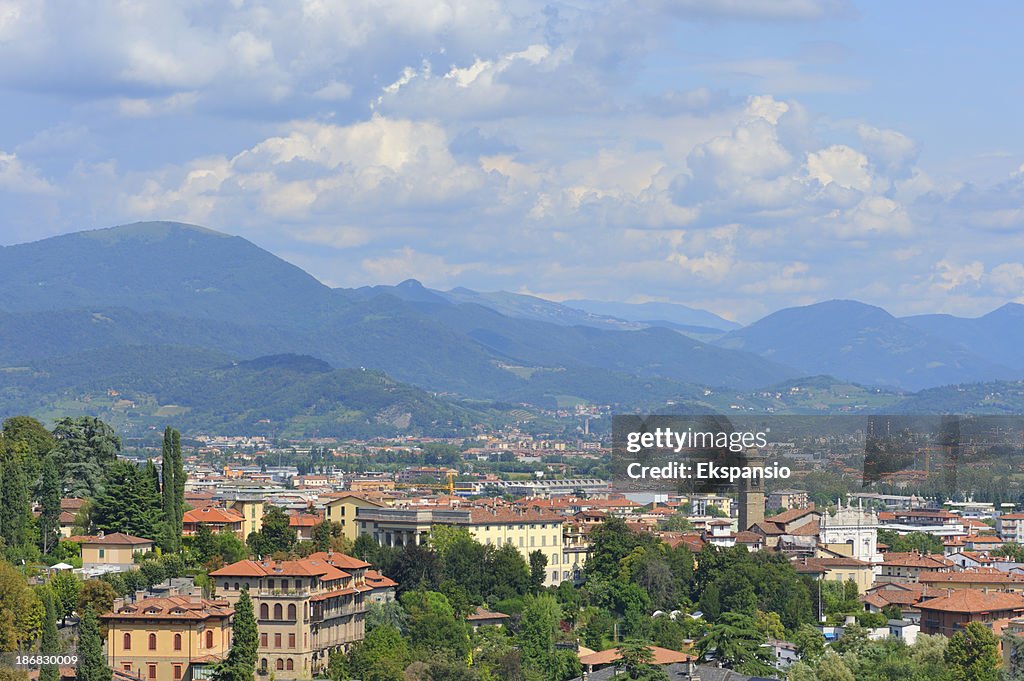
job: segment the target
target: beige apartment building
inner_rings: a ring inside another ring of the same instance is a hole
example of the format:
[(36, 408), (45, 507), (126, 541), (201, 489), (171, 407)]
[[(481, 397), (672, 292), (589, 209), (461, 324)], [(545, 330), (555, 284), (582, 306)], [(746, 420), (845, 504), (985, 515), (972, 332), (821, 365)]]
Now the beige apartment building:
[(107, 629), (106, 644), (107, 662), (111, 669), (151, 681), (191, 681), (198, 678), (206, 678), (209, 667), (225, 658), (231, 646), (233, 610), (227, 601), (209, 600), (196, 596), (174, 596), (163, 598), (147, 598), (122, 606), (99, 617)]
[[(515, 507), (493, 506), (477, 506), (463, 509), (429, 509), (361, 508), (356, 511), (360, 534), (370, 534), (380, 545), (397, 546), (426, 543), (433, 525), (448, 525), (464, 527), (482, 544), (499, 547), (509, 543), (517, 549), (529, 561), (529, 554), (538, 550), (544, 554), (548, 562), (544, 586), (556, 586), (564, 579), (572, 579), (573, 567), (564, 565), (568, 557), (563, 550), (563, 526), (566, 518), (557, 514)], [(579, 561), (579, 557), (575, 552), (572, 557), (574, 567)]]
[(337, 523), (341, 526), (343, 535), (349, 539), (354, 541), (360, 533), (357, 521), (357, 515), (358, 509), (370, 509), (387, 508), (386, 504), (372, 500), (364, 495), (347, 492), (329, 494), (320, 499), (326, 499), (324, 520)]
[(218, 595), (235, 604), (243, 588), (247, 589), (252, 600), (260, 637), (256, 677), (267, 677), (272, 671), (276, 679), (308, 679), (326, 669), (330, 652), (344, 649), (364, 637), (364, 621), (367, 604), (389, 594), (393, 597), (395, 583), (371, 570), (370, 564), (340, 553), (316, 553), (304, 559), (288, 561), (239, 561), (211, 573)]
[(103, 567), (113, 567), (121, 571), (137, 569), (136, 556), (151, 552), (154, 548), (154, 541), (121, 533), (114, 533), (107, 535), (101, 534), (94, 536), (74, 536), (69, 539), (80, 544), (83, 568), (87, 570)]

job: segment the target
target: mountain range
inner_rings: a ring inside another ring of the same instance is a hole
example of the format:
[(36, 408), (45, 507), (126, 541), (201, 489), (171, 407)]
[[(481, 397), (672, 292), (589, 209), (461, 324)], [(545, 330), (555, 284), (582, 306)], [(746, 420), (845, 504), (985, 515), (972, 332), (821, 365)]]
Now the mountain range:
[[(294, 360), (275, 367), (302, 383), (315, 385), (308, 408), (354, 382), (370, 392), (402, 390), (413, 411), (375, 402), (377, 410), (363, 421), (399, 425), (454, 424), (467, 414), (428, 401), (438, 398), (554, 406), (583, 401), (611, 404), (621, 409), (651, 408), (670, 400), (694, 400), (708, 390), (749, 391), (811, 376), (830, 375), (840, 381), (912, 392), (952, 384), (1019, 379), (1024, 373), (1024, 357), (1016, 350), (1024, 339), (1024, 306), (1011, 303), (976, 320), (936, 314), (897, 318), (882, 309), (854, 301), (833, 301), (781, 310), (745, 327), (703, 310), (667, 303), (626, 304), (584, 300), (557, 302), (519, 293), (428, 289), (413, 279), (394, 286), (335, 289), (244, 239), (181, 223), (151, 222), (71, 234), (0, 248), (0, 412), (24, 407), (33, 395), (73, 394), (111, 382), (109, 358), (143, 353), (151, 362), (134, 361), (135, 382), (118, 379), (165, 405), (216, 384), (253, 387), (251, 376), (269, 369), (243, 364), (260, 356), (316, 358), (320, 371), (297, 371)], [(168, 370), (180, 380), (175, 393), (146, 367), (158, 364), (153, 348), (176, 348), (183, 365)], [(337, 372), (366, 370), (380, 379), (372, 388), (348, 375), (323, 378)], [(260, 404), (236, 410), (244, 423), (271, 407)], [(412, 417), (388, 420), (379, 413), (412, 413)], [(89, 355), (101, 360), (90, 370)]]

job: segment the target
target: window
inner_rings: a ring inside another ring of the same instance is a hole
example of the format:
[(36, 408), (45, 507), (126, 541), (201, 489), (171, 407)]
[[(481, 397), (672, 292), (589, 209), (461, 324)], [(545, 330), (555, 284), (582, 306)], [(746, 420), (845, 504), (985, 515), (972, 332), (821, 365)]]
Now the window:
[(223, 588), (224, 590), (228, 590), (229, 588), (229, 584), (228, 582), (224, 582), (223, 584)]
[(157, 664), (148, 664), (148, 679), (157, 679)]
[(174, 681), (179, 681), (182, 677), (182, 665), (176, 663), (173, 667), (173, 677)]
[(237, 591), (239, 590), (239, 583), (235, 582), (237, 583), (234, 583), (234, 590)]
[(294, 665), (293, 660), (292, 658), (288, 658), (286, 665), (286, 669), (288, 670), (292, 670), (294, 669)]
[(264, 648), (268, 647), (269, 644), (268, 639), (268, 633), (265, 632), (260, 634), (260, 646)]
[(274, 648), (282, 648), (282, 633), (275, 633), (274, 638)]
[(130, 674), (132, 670), (131, 665), (130, 663), (124, 663), (122, 666), (124, 672), (128, 674)]
[(289, 580), (287, 579), (282, 579), (282, 589), (286, 591), (289, 587)]
[(123, 635), (123, 647), (126, 651), (131, 649), (131, 636), (128, 632)]
[(180, 651), (182, 648), (182, 637), (180, 633), (175, 633), (173, 639), (173, 649), (176, 651)]
[(268, 661), (266, 658), (262, 658), (260, 664), (260, 668), (262, 672), (266, 673), (266, 672), (268, 668)]
[(291, 648), (295, 648), (296, 646), (296, 635), (293, 633), (289, 633), (288, 638), (288, 647)]
[(296, 620), (296, 606), (293, 604), (289, 604), (287, 610), (287, 619), (292, 620)]
[(557, 553), (553, 554), (552, 555), (552, 564), (555, 565), (559, 564), (559, 556)]
[(206, 630), (206, 648), (213, 648), (214, 644), (214, 632), (211, 630)]
[(273, 579), (268, 579), (268, 581), (267, 588), (273, 590), (275, 587), (275, 580)]
[(99, 553), (99, 557), (100, 559), (104, 559), (105, 557), (105, 549), (100, 548), (98, 552)]
[(150, 633), (148, 637), (148, 650), (157, 650), (157, 637), (155, 633)]
[(279, 620), (283, 618), (283, 612), (282, 605), (279, 603), (275, 604), (273, 609), (274, 615), (274, 619)]
[(284, 662), (282, 658), (277, 658), (275, 664), (276, 669), (279, 670), (283, 670), (284, 668)]
[(269, 605), (263, 602), (260, 606), (260, 619), (264, 620), (269, 619)]
[(551, 576), (552, 581), (558, 582), (558, 571), (552, 571)]

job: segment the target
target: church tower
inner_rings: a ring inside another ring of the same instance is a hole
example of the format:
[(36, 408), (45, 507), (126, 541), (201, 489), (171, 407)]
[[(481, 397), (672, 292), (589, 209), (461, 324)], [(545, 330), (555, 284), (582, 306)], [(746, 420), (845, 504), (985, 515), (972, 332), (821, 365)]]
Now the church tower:
[[(763, 521), (765, 517), (765, 500), (764, 479), (759, 475), (748, 479), (742, 479), (738, 480), (739, 502), (739, 512), (738, 527), (739, 531), (749, 530), (752, 526)], [(748, 468), (764, 468), (765, 458), (756, 448), (750, 448), (739, 456), (739, 465)]]

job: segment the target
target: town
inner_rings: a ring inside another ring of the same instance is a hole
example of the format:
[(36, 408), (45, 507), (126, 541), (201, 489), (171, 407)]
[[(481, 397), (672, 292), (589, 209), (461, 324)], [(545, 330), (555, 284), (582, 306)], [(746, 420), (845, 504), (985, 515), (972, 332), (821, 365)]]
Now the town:
[[(261, 437), (207, 436), (186, 437), (169, 427), (155, 443), (125, 446), (110, 426), (93, 417), (61, 418), (52, 432), (28, 416), (4, 422), (0, 467), (0, 528), (6, 561), (0, 565), (0, 646), (30, 663), (2, 672), (8, 678), (168, 681), (263, 679), (452, 679), (597, 680), (617, 677), (652, 679), (985, 679), (1024, 673), (1024, 513), (996, 477), (989, 482), (1003, 491), (987, 500), (929, 495), (929, 481), (947, 473), (932, 446), (918, 446), (914, 466), (890, 473), (870, 490), (850, 479), (865, 462), (863, 433), (770, 444), (771, 455), (794, 467), (792, 480), (745, 476), (730, 492), (622, 492), (605, 476), (609, 442), (599, 437), (553, 439), (509, 432), (460, 439), (400, 438), (361, 441), (273, 442)], [(965, 472), (1013, 470), (1013, 456), (994, 462), (972, 450), (959, 460)], [(767, 454), (751, 448), (747, 461), (762, 464)]]

